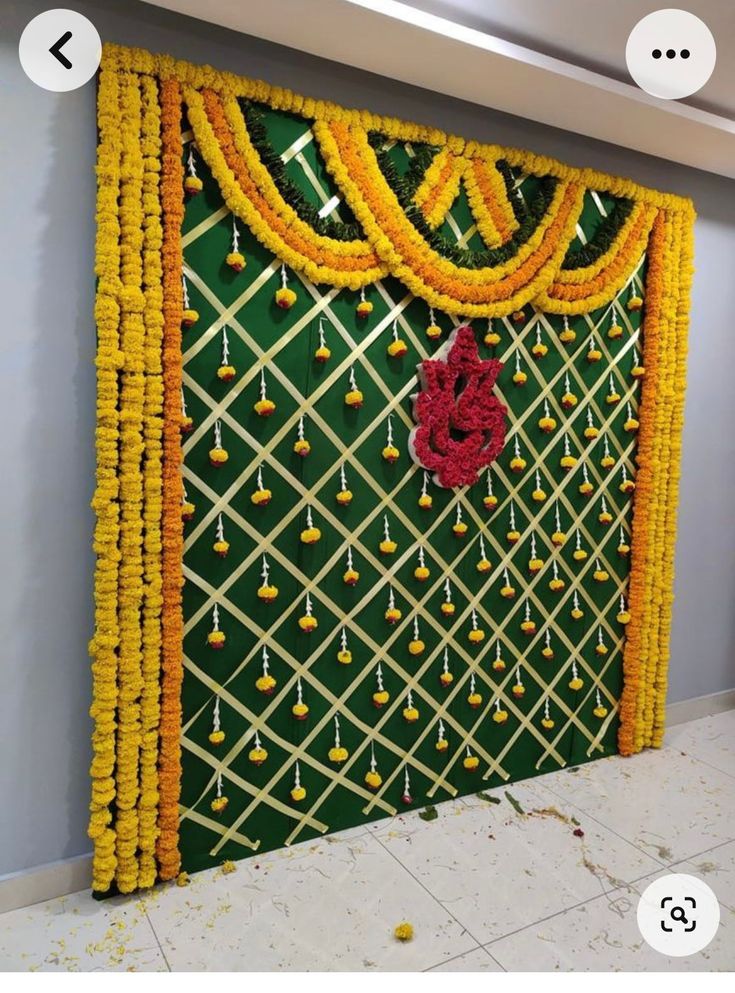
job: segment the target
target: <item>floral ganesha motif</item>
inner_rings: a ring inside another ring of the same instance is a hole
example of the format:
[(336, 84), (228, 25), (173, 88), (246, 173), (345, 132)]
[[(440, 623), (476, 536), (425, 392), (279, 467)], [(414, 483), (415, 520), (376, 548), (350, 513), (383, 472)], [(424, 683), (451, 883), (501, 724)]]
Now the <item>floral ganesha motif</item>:
[(412, 430), (409, 441), (412, 457), (424, 468), (434, 472), (434, 480), (440, 486), (448, 488), (475, 484), (481, 469), (490, 465), (499, 455), (505, 445), (505, 416), (508, 409), (493, 395), (493, 388), (503, 364), (497, 359), (480, 360), (473, 329), (467, 325), (456, 328), (437, 358), (426, 360), (418, 366), (418, 375), (422, 389), (414, 398), (414, 416), (417, 426)]

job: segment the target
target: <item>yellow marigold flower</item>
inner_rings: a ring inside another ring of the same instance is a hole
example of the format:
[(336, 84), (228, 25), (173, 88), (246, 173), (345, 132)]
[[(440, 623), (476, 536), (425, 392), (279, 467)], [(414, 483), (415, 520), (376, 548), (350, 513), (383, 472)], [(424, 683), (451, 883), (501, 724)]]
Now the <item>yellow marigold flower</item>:
[(292, 715), (298, 720), (305, 720), (307, 717), (309, 712), (309, 708), (307, 704), (297, 702), (292, 707)]
[(387, 622), (393, 624), (397, 623), (402, 617), (402, 613), (400, 609), (395, 607), (387, 608), (384, 615)]
[(435, 340), (441, 337), (442, 331), (441, 327), (435, 324), (430, 324), (426, 329), (426, 336), (431, 340)]
[(304, 439), (297, 439), (294, 443), (293, 450), (298, 456), (305, 457), (311, 452), (311, 446), (308, 440)]
[(556, 428), (557, 424), (556, 419), (550, 416), (542, 416), (538, 421), (539, 428), (545, 433), (550, 433)]
[(576, 692), (581, 689), (584, 684), (583, 680), (578, 676), (569, 680), (569, 688)]
[(608, 713), (608, 709), (603, 705), (598, 706), (593, 709), (593, 715), (600, 719), (604, 718)]
[(359, 318), (366, 318), (373, 310), (373, 302), (366, 300), (361, 300), (356, 307), (356, 313)]
[(397, 544), (394, 540), (385, 539), (380, 542), (379, 547), (380, 553), (385, 555), (392, 554), (396, 551)]
[(209, 460), (211, 465), (218, 466), (226, 463), (230, 457), (228, 453), (225, 449), (216, 447), (209, 450)]
[(407, 707), (403, 709), (402, 714), (405, 720), (409, 723), (413, 723), (417, 721), (419, 717), (419, 712), (417, 708), (413, 707)]
[(239, 252), (232, 252), (228, 253), (225, 260), (228, 267), (229, 267), (234, 271), (239, 273), (246, 267), (246, 260), (244, 256)]
[(596, 654), (603, 656), (608, 654), (608, 649), (603, 643), (598, 643), (595, 648)]
[(343, 506), (349, 505), (352, 502), (353, 496), (352, 492), (348, 489), (340, 490), (336, 495), (336, 499), (339, 504)]
[(575, 467), (577, 463), (577, 458), (572, 455), (564, 455), (560, 460), (560, 466), (566, 471), (568, 471)]
[(320, 529), (314, 526), (305, 528), (301, 531), (300, 538), (301, 542), (308, 545), (318, 542), (321, 538), (321, 533)]
[(596, 569), (593, 574), (593, 579), (598, 582), (606, 582), (609, 578), (609, 574), (606, 570), (602, 569)]
[(635, 490), (635, 483), (632, 479), (628, 479), (619, 484), (619, 491), (625, 494), (629, 494)]
[(421, 494), (418, 499), (418, 506), (422, 509), (431, 509), (433, 502), (433, 498), (428, 494)]
[(588, 440), (593, 440), (599, 436), (599, 430), (596, 426), (588, 425), (584, 430), (584, 437)]
[(578, 399), (576, 395), (571, 392), (565, 392), (562, 396), (561, 400), (562, 406), (566, 409), (571, 408), (577, 405)]
[(364, 399), (362, 391), (358, 390), (349, 390), (345, 395), (345, 404), (350, 407), (357, 409), (362, 407)]
[(193, 308), (188, 308), (183, 310), (182, 315), (182, 328), (188, 329), (199, 320), (199, 312)]
[(266, 695), (271, 695), (275, 689), (276, 681), (274, 677), (269, 674), (265, 674), (257, 678), (255, 682), (256, 689)]
[(448, 743), (447, 739), (438, 739), (435, 744), (435, 749), (440, 752), (446, 751), (448, 748)]
[(506, 710), (501, 709), (494, 712), (492, 718), (495, 723), (500, 724), (507, 722), (509, 716)]
[(527, 374), (521, 370), (517, 370), (513, 375), (512, 380), (514, 384), (520, 386), (524, 385), (527, 381)]
[(349, 650), (340, 650), (337, 654), (337, 660), (339, 663), (344, 665), (351, 664), (352, 660), (352, 652)]
[(506, 534), (506, 539), (510, 544), (514, 544), (518, 542), (520, 538), (520, 533), (516, 530), (509, 530)]
[(452, 530), (455, 536), (462, 537), (467, 534), (468, 526), (464, 521), (457, 521), (452, 526)]
[(614, 405), (620, 402), (622, 396), (616, 391), (606, 394), (606, 403), (609, 405)]
[(561, 578), (552, 578), (549, 583), (549, 589), (553, 592), (557, 592), (563, 590), (565, 587), (565, 581)]
[(456, 608), (454, 603), (445, 601), (441, 605), (441, 611), (443, 615), (449, 617), (455, 615)]
[(479, 764), (479, 757), (472, 755), (466, 755), (463, 760), (463, 766), (465, 770), (470, 772), (474, 771), (478, 768)]
[(506, 670), (506, 662), (501, 658), (495, 658), (492, 663), (493, 670), (498, 672), (502, 672)]
[(277, 598), (279, 591), (276, 586), (269, 584), (264, 584), (258, 588), (257, 593), (258, 598), (267, 603), (274, 601)]
[(227, 364), (229, 365), (220, 365), (217, 371), (217, 375), (220, 380), (224, 382), (229, 382), (236, 376), (236, 370), (234, 366)]
[(509, 585), (503, 585), (500, 590), (500, 594), (503, 598), (510, 599), (514, 598), (516, 594), (515, 588)]
[(251, 763), (257, 766), (262, 765), (267, 759), (268, 755), (267, 750), (261, 747), (257, 747), (250, 750), (248, 754), (248, 758)]
[(347, 585), (352, 586), (356, 585), (359, 580), (360, 575), (358, 571), (354, 569), (347, 569), (343, 575), (343, 582)]
[(613, 340), (621, 337), (623, 333), (623, 328), (615, 321), (608, 330), (607, 334), (608, 338), (613, 339)]
[(486, 573), (492, 569), (492, 565), (490, 561), (486, 558), (482, 558), (477, 562), (476, 566), (476, 570), (480, 573)]
[(574, 549), (573, 556), (574, 561), (585, 561), (588, 557), (588, 553), (584, 548)]
[(573, 608), (570, 613), (572, 618), (575, 620), (580, 620), (584, 615), (584, 611), (580, 608)]
[(522, 684), (518, 683), (512, 686), (512, 691), (513, 695), (517, 698), (521, 698), (525, 693), (525, 688)]
[(377, 790), (382, 783), (382, 776), (376, 771), (368, 771), (364, 777), (364, 781), (371, 790)]
[(382, 458), (389, 463), (395, 463), (398, 459), (400, 454), (398, 449), (393, 445), (387, 445), (382, 450)]
[(180, 429), (182, 434), (186, 434), (190, 433), (193, 429), (194, 422), (192, 417), (187, 415), (185, 416), (182, 415), (180, 423)]
[(525, 459), (519, 456), (514, 456), (509, 463), (511, 471), (518, 473), (522, 472), (526, 467), (527, 463)]
[(292, 802), (298, 803), (304, 800), (307, 794), (306, 789), (302, 786), (295, 786), (290, 790), (290, 795)]
[(577, 336), (575, 331), (571, 327), (565, 328), (559, 333), (559, 339), (563, 344), (571, 343), (575, 341)]
[(225, 810), (229, 802), (227, 796), (220, 796), (222, 797), (217, 797), (212, 800), (210, 805), (212, 812), (219, 814)]
[(623, 425), (624, 430), (631, 433), (637, 431), (639, 427), (639, 423), (638, 419), (633, 417), (626, 419)]
[(272, 490), (263, 488), (265, 489), (256, 489), (251, 496), (251, 502), (257, 506), (264, 506), (268, 504), (272, 498)]
[(485, 631), (480, 628), (475, 629), (471, 629), (468, 635), (469, 641), (473, 643), (479, 643), (483, 641), (485, 637)]
[(410, 941), (414, 935), (414, 931), (412, 925), (408, 922), (402, 922), (396, 926), (394, 930), (394, 937), (400, 941)]
[(630, 552), (630, 545), (622, 541), (617, 547), (617, 553), (622, 557), (626, 557)]
[(182, 520), (186, 522), (192, 520), (196, 509), (194, 504), (188, 501), (184, 501), (186, 502), (182, 503), (181, 512)]
[(490, 347), (494, 347), (499, 344), (501, 340), (501, 336), (497, 332), (493, 331), (485, 334), (484, 339), (484, 344)]
[(213, 543), (213, 551), (220, 557), (225, 558), (229, 550), (230, 544), (225, 540), (218, 540)]
[(608, 525), (612, 522), (613, 518), (611, 513), (607, 511), (601, 511), (598, 515), (598, 521), (604, 525)]
[(587, 352), (586, 358), (588, 362), (593, 363), (598, 362), (602, 357), (602, 353), (599, 349), (593, 348)]
[(520, 323), (524, 321), (526, 316), (524, 311), (521, 309), (512, 313), (512, 320), (516, 323)]
[(203, 190), (203, 182), (200, 177), (192, 175), (186, 175), (184, 182), (184, 190), (188, 195), (195, 195)]
[(615, 460), (613, 456), (608, 455), (602, 457), (600, 461), (601, 468), (608, 470), (615, 464)]
[(631, 376), (636, 379), (642, 379), (645, 375), (645, 368), (642, 364), (638, 364), (631, 369)]
[(209, 734), (208, 739), (211, 744), (216, 746), (222, 743), (225, 739), (225, 732), (221, 730), (213, 731)]
[(628, 299), (627, 306), (628, 311), (636, 311), (641, 309), (643, 305), (643, 299), (639, 295), (635, 294)]
[(450, 672), (442, 672), (439, 677), (440, 682), (443, 687), (449, 686), (453, 681), (453, 674)]
[(278, 307), (285, 310), (290, 309), (296, 301), (297, 295), (295, 291), (288, 287), (282, 287), (275, 291), (275, 302)]
[(528, 620), (524, 620), (520, 626), (521, 631), (525, 634), (530, 636), (536, 632), (536, 625), (534, 621)]
[(480, 707), (482, 703), (482, 695), (476, 692), (468, 695), (468, 703), (474, 710)]
[(405, 341), (401, 339), (394, 340), (396, 341), (391, 341), (387, 348), (387, 353), (390, 357), (397, 358), (403, 357), (408, 351), (408, 347)]
[(236, 865), (234, 861), (230, 860), (224, 860), (221, 866), (221, 870), (223, 874), (233, 874), (236, 870)]
[(176, 878), (176, 883), (177, 887), (187, 887), (190, 883), (190, 879), (189, 875), (185, 871), (181, 871)]
[(315, 351), (314, 356), (315, 360), (320, 363), (326, 363), (330, 359), (331, 355), (331, 350), (326, 346), (319, 346)]
[(310, 615), (305, 615), (299, 618), (298, 624), (301, 630), (307, 633), (310, 633), (318, 627), (318, 622), (316, 618)]
[(542, 718), (541, 722), (541, 726), (545, 729), (550, 730), (555, 726), (555, 721), (550, 718)]
[(542, 657), (547, 660), (552, 660), (554, 657), (554, 653), (553, 649), (549, 646), (544, 646), (541, 652)]
[(418, 581), (423, 582), (427, 580), (430, 575), (430, 570), (425, 566), (417, 566), (414, 570), (414, 576)]
[(348, 750), (341, 746), (339, 747), (331, 747), (328, 753), (328, 760), (336, 764), (342, 764), (349, 756)]
[(531, 348), (531, 353), (534, 358), (538, 360), (546, 356), (548, 352), (548, 346), (541, 342), (536, 342)]
[(551, 536), (551, 540), (553, 545), (557, 547), (561, 547), (565, 543), (566, 539), (566, 534), (561, 531), (554, 531)]
[(494, 495), (486, 495), (483, 499), (483, 504), (487, 510), (492, 510), (496, 508), (498, 503), (498, 498)]
[(594, 490), (594, 485), (589, 481), (583, 481), (579, 486), (579, 493), (582, 495), (587, 496), (591, 494)]
[(534, 558), (529, 561), (528, 568), (529, 572), (533, 574), (539, 572), (543, 568), (544, 562), (539, 558)]
[(375, 707), (381, 708), (389, 701), (390, 697), (389, 693), (384, 690), (376, 691), (372, 694), (372, 700)]
[(222, 631), (210, 631), (207, 636), (207, 640), (210, 647), (218, 649), (222, 648), (224, 646), (226, 639), (225, 633)]
[(425, 644), (423, 640), (415, 639), (410, 641), (408, 646), (409, 652), (412, 656), (420, 655), (425, 649)]
[(265, 417), (271, 416), (277, 407), (274, 402), (267, 398), (257, 400), (253, 407), (258, 416)]

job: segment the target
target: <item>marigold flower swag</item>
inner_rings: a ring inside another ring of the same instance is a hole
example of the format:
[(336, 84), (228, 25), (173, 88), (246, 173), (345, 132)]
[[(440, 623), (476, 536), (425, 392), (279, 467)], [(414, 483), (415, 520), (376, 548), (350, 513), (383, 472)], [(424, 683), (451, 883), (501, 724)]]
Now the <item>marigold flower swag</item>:
[[(625, 755), (662, 743), (673, 576), (673, 559), (694, 216), (691, 202), (620, 179), (512, 149), (484, 146), (423, 126), (341, 108), (259, 82), (138, 50), (106, 45), (99, 75), (96, 274), (97, 371), (95, 632), (90, 645), (92, 668), (93, 757), (89, 833), (94, 842), (93, 889), (100, 894), (133, 891), (180, 875), (178, 827), (181, 762), (183, 519), (194, 511), (184, 494), (181, 471), (181, 329), (196, 318), (182, 299), (181, 225), (183, 216), (182, 113), (187, 117), (200, 152), (231, 211), (282, 264), (316, 282), (357, 291), (389, 273), (430, 306), (465, 318), (519, 315), (526, 303), (555, 314), (576, 315), (608, 303), (625, 285), (647, 249), (642, 387), (619, 749)], [(328, 171), (356, 219), (350, 226), (323, 223), (294, 198), (264, 150), (262, 137), (244, 107), (249, 100), (308, 119)], [(443, 255), (438, 227), (461, 179), (487, 250), (474, 256)], [(382, 170), (374, 135), (435, 147), (431, 161), (410, 188)], [(582, 253), (570, 250), (584, 197), (590, 189), (618, 198), (622, 206)], [(514, 169), (543, 178), (545, 191), (532, 212), (520, 213), (508, 195)], [(493, 453), (503, 444), (503, 408), (483, 411), (478, 430), (491, 432)], [(435, 468), (445, 486), (467, 482), (450, 452)], [(416, 405), (439, 411), (439, 435), (448, 424), (439, 400), (419, 397)], [(475, 360), (460, 330), (449, 355)], [(413, 446), (428, 465), (427, 441), (418, 428)], [(481, 362), (483, 376), (493, 380), (498, 362)], [(474, 476), (486, 460), (476, 452), (470, 461)], [(508, 719), (498, 704), (493, 721)]]

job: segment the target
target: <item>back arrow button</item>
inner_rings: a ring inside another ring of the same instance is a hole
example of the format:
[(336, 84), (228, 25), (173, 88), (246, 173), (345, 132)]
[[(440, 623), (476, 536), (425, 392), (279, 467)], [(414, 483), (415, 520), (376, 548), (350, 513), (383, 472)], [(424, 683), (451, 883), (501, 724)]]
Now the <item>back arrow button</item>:
[(72, 64), (66, 56), (61, 53), (61, 48), (72, 38), (72, 31), (67, 31), (50, 47), (49, 51), (61, 64), (65, 69), (72, 69)]

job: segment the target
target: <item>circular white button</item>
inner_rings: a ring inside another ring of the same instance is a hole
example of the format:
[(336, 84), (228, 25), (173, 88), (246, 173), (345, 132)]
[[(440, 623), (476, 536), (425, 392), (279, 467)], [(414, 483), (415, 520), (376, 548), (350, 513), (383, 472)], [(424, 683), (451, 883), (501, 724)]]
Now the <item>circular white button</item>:
[(637, 23), (629, 35), (626, 47), (626, 61), (629, 73), (639, 87), (654, 96), (666, 99), (679, 99), (693, 94), (702, 88), (711, 76), (716, 62), (716, 45), (710, 30), (702, 20), (690, 12), (677, 9), (662, 9), (648, 14)]
[(657, 879), (647, 887), (640, 898), (637, 910), (637, 920), (639, 929), (646, 942), (657, 951), (665, 955), (677, 957), (692, 955), (706, 947), (716, 934), (720, 920), (720, 908), (714, 892), (703, 880), (687, 874), (673, 873)]
[(39, 14), (26, 25), (19, 42), (19, 56), (22, 67), (27, 76), (40, 87), (56, 92), (63, 92), (76, 89), (92, 78), (100, 63), (102, 51), (100, 36), (91, 21), (76, 11), (65, 9), (52, 9)]

